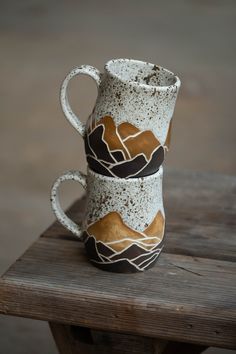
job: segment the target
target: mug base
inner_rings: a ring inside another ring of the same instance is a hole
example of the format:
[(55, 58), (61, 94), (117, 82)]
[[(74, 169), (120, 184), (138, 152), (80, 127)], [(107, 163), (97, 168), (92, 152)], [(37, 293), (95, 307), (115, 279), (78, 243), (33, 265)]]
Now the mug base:
[(109, 247), (103, 243), (99, 242), (92, 236), (87, 236), (84, 242), (87, 255), (91, 263), (95, 266), (103, 270), (112, 272), (121, 273), (132, 273), (141, 272), (151, 268), (156, 262), (163, 247), (163, 240), (153, 248), (149, 251), (145, 250), (134, 244), (125, 249), (121, 254), (121, 252), (117, 253)]
[(92, 260), (89, 261), (96, 267), (104, 271), (106, 271), (116, 273), (137, 273), (145, 271), (151, 268), (156, 264), (158, 257), (156, 259), (149, 264), (148, 265), (147, 267), (143, 268), (139, 268), (130, 263), (128, 260), (118, 260), (117, 262), (113, 263), (99, 263)]

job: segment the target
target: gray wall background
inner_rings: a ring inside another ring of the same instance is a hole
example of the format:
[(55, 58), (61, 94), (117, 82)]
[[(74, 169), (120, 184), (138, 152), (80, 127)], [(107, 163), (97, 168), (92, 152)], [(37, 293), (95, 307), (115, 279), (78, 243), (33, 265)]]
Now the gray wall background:
[[(83, 1), (9, 0), (0, 2), (0, 128), (0, 195), (1, 222), (0, 247), (0, 274), (38, 237), (54, 218), (49, 205), (49, 191), (54, 178), (66, 169), (86, 169), (82, 140), (64, 118), (58, 101), (59, 87), (64, 77), (74, 65), (89, 64), (102, 70), (104, 63), (111, 58), (128, 57), (149, 61), (164, 66), (178, 74), (183, 82), (175, 112), (171, 150), (166, 161), (166, 165), (179, 168), (210, 171), (218, 173), (235, 174), (236, 170), (235, 108), (236, 56), (235, 26), (236, 20), (236, 3), (232, 0), (162, 0), (117, 0)], [(33, 321), (1, 317), (0, 353), (56, 353), (46, 325)], [(70, 98), (75, 111), (85, 120), (92, 108), (96, 95), (96, 88), (91, 80), (83, 77), (70, 83)], [(63, 205), (67, 206), (82, 191), (79, 186), (67, 183), (62, 192)]]

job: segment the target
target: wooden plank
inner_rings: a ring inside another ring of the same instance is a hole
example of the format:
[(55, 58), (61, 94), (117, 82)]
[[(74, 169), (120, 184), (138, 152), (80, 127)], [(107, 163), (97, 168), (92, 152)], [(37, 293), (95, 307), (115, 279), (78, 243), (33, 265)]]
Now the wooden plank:
[[(215, 259), (232, 261), (236, 261), (236, 186), (236, 178), (232, 176), (215, 175), (211, 174), (181, 171), (167, 170), (164, 177), (164, 194), (166, 214), (166, 234), (164, 252)], [(52, 237), (76, 240), (74, 236), (57, 222), (42, 235), (45, 237)], [(82, 219), (84, 207), (85, 199), (74, 203), (70, 209), (69, 214), (72, 218), (78, 222)]]
[(60, 354), (145, 354), (174, 354), (178, 353), (185, 354), (200, 354), (208, 347), (188, 343), (172, 342), (145, 337), (116, 333), (100, 331), (87, 328), (67, 325), (50, 322), (49, 324), (55, 341)]
[(60, 354), (145, 354), (162, 354), (167, 342), (162, 340), (157, 343), (154, 339), (138, 336), (94, 330), (88, 328), (65, 325), (51, 322), (50, 325), (51, 330)]
[(93, 354), (92, 338), (91, 336), (90, 329), (72, 326), (50, 322), (49, 325), (52, 333), (59, 352), (61, 354)]
[(162, 353), (163, 354), (174, 354), (178, 353), (183, 354), (199, 354), (205, 351), (207, 348), (206, 346), (196, 345), (195, 345), (188, 343), (170, 342), (169, 341), (167, 345), (164, 349)]
[(165, 252), (189, 255), (194, 256), (225, 260), (236, 261), (236, 191), (236, 178), (233, 176), (227, 176), (208, 173), (203, 173), (175, 170), (167, 170), (164, 179), (164, 195), (166, 210), (166, 243)]
[(26, 252), (22, 258), (13, 265), (0, 282), (0, 312), (7, 314), (11, 314), (97, 329), (165, 339), (169, 340), (195, 343), (210, 346), (217, 346), (231, 348), (236, 347), (236, 291), (235, 287), (236, 279), (235, 264), (230, 262), (163, 253), (155, 267), (147, 272), (129, 275), (125, 274), (115, 274), (103, 272), (88, 263), (82, 243), (76, 241), (51, 238), (41, 238)]

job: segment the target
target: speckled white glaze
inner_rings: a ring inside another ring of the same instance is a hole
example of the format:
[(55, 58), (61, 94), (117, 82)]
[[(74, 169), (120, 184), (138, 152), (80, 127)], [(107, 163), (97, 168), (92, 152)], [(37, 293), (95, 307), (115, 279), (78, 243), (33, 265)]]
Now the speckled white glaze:
[(74, 234), (79, 237), (81, 236), (82, 230), (81, 225), (78, 225), (69, 218), (67, 216), (64, 212), (60, 205), (58, 193), (58, 189), (60, 185), (63, 181), (72, 181), (70, 180), (78, 181), (84, 188), (85, 189), (87, 188), (86, 175), (80, 172), (76, 171), (69, 171), (58, 177), (53, 186), (51, 190), (51, 202), (52, 208), (57, 218), (61, 223), (64, 226), (70, 231)]
[(68, 101), (67, 94), (67, 87), (71, 78), (80, 74), (85, 74), (91, 76), (95, 81), (98, 87), (98, 96), (92, 114), (96, 122), (105, 116), (111, 116), (116, 125), (125, 122), (130, 123), (141, 130), (151, 130), (162, 145), (164, 143), (167, 136), (169, 126), (173, 113), (178, 92), (180, 85), (180, 81), (178, 77), (168, 70), (156, 65), (132, 59), (115, 59), (109, 61), (105, 66), (103, 75), (93, 67), (85, 65), (74, 69), (68, 74), (63, 83), (61, 90), (61, 106), (66, 117), (80, 134), (84, 136), (87, 128), (73, 112)]
[[(88, 168), (87, 176), (77, 171), (71, 171), (67, 172), (58, 178), (52, 187), (51, 196), (52, 208), (57, 218), (65, 227), (76, 235), (80, 237), (83, 231), (87, 230), (88, 226), (99, 220), (109, 213), (114, 211), (119, 213), (125, 223), (134, 230), (141, 232), (151, 223), (159, 210), (164, 215), (162, 192), (162, 184), (163, 170), (161, 166), (158, 172), (150, 176), (132, 179), (128, 179), (113, 178), (101, 175), (94, 172)], [(61, 183), (66, 180), (73, 180), (77, 181), (87, 190), (85, 215), (83, 219), (82, 225), (77, 225), (66, 216), (60, 205), (58, 197), (58, 189)]]
[(84, 222), (84, 228), (86, 229), (89, 224), (93, 223), (113, 210), (119, 213), (126, 224), (134, 230), (142, 232), (152, 221), (159, 210), (164, 214), (162, 198), (162, 181), (163, 171), (162, 166), (158, 172), (150, 176), (131, 179), (126, 179), (115, 178), (99, 175), (88, 169), (87, 184), (87, 205)]

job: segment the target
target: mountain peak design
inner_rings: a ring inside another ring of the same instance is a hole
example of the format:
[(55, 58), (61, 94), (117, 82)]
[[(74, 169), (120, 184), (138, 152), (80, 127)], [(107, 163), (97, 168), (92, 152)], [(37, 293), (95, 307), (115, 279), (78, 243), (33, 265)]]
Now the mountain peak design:
[(141, 132), (139, 132), (141, 133), (133, 137), (132, 136), (126, 139), (125, 141), (125, 145), (129, 151), (129, 152), (132, 158), (138, 155), (143, 153), (148, 161), (150, 158), (152, 153), (157, 147), (161, 145), (159, 141), (155, 138), (154, 134), (149, 130)]
[(85, 238), (85, 247), (90, 260), (97, 266), (102, 269), (117, 272), (133, 272), (142, 271), (151, 267), (156, 261), (160, 253), (163, 246), (163, 241), (165, 221), (161, 211), (158, 211), (153, 220), (143, 232), (137, 231), (126, 225), (118, 212), (114, 211), (107, 214), (99, 220), (88, 226)]
[[(89, 226), (87, 230), (89, 234), (94, 236), (97, 241), (101, 241), (106, 244), (114, 241), (120, 241), (127, 238), (140, 239), (140, 234), (123, 223), (123, 221), (119, 213), (115, 212), (111, 212), (106, 215), (101, 219)], [(112, 246), (115, 250), (119, 251), (125, 247), (122, 243)]]
[(89, 166), (96, 172), (110, 176), (124, 178), (146, 176), (157, 172), (164, 159), (164, 148), (160, 143), (151, 130), (142, 131), (130, 123), (124, 122), (116, 126), (111, 116), (103, 116), (100, 120), (96, 121), (92, 115), (90, 118), (91, 122), (87, 125), (88, 129), (85, 138), (85, 148)]
[(122, 140), (123, 140), (127, 138), (140, 132), (140, 130), (136, 127), (130, 123), (126, 122), (122, 123), (117, 127), (117, 129), (119, 134)]
[(85, 248), (89, 258), (92, 263), (99, 268), (109, 271), (114, 272), (130, 273), (147, 270), (152, 267), (155, 263), (162, 249), (163, 244), (161, 243), (150, 251), (143, 251), (140, 247), (136, 245), (132, 245), (126, 249), (125, 248), (124, 252), (117, 253), (109, 248), (104, 244), (97, 242), (94, 236), (90, 236), (88, 235), (85, 241)]
[(161, 212), (162, 211), (158, 211), (158, 212), (150, 225), (145, 229), (144, 233), (148, 236), (154, 236), (158, 237), (162, 239), (163, 235), (163, 229), (165, 221), (163, 216)]
[(119, 252), (122, 251), (130, 245), (135, 243), (144, 249), (149, 250), (155, 245), (161, 242), (164, 232), (164, 225), (165, 221), (161, 211), (158, 211), (153, 221), (143, 232), (139, 232), (134, 230), (125, 224), (118, 212), (111, 212), (105, 215), (105, 216), (89, 226), (87, 230), (87, 233), (94, 236), (96, 240), (108, 245), (115, 251)]
[(103, 125), (104, 127), (104, 131), (103, 138), (108, 145), (110, 150), (110, 151), (117, 150), (121, 150), (124, 154), (127, 159), (129, 156), (127, 151), (122, 143), (121, 139), (120, 138), (118, 134), (117, 136), (117, 132), (115, 124), (111, 116), (106, 116), (102, 118), (101, 118), (99, 122), (98, 121), (97, 126)]

